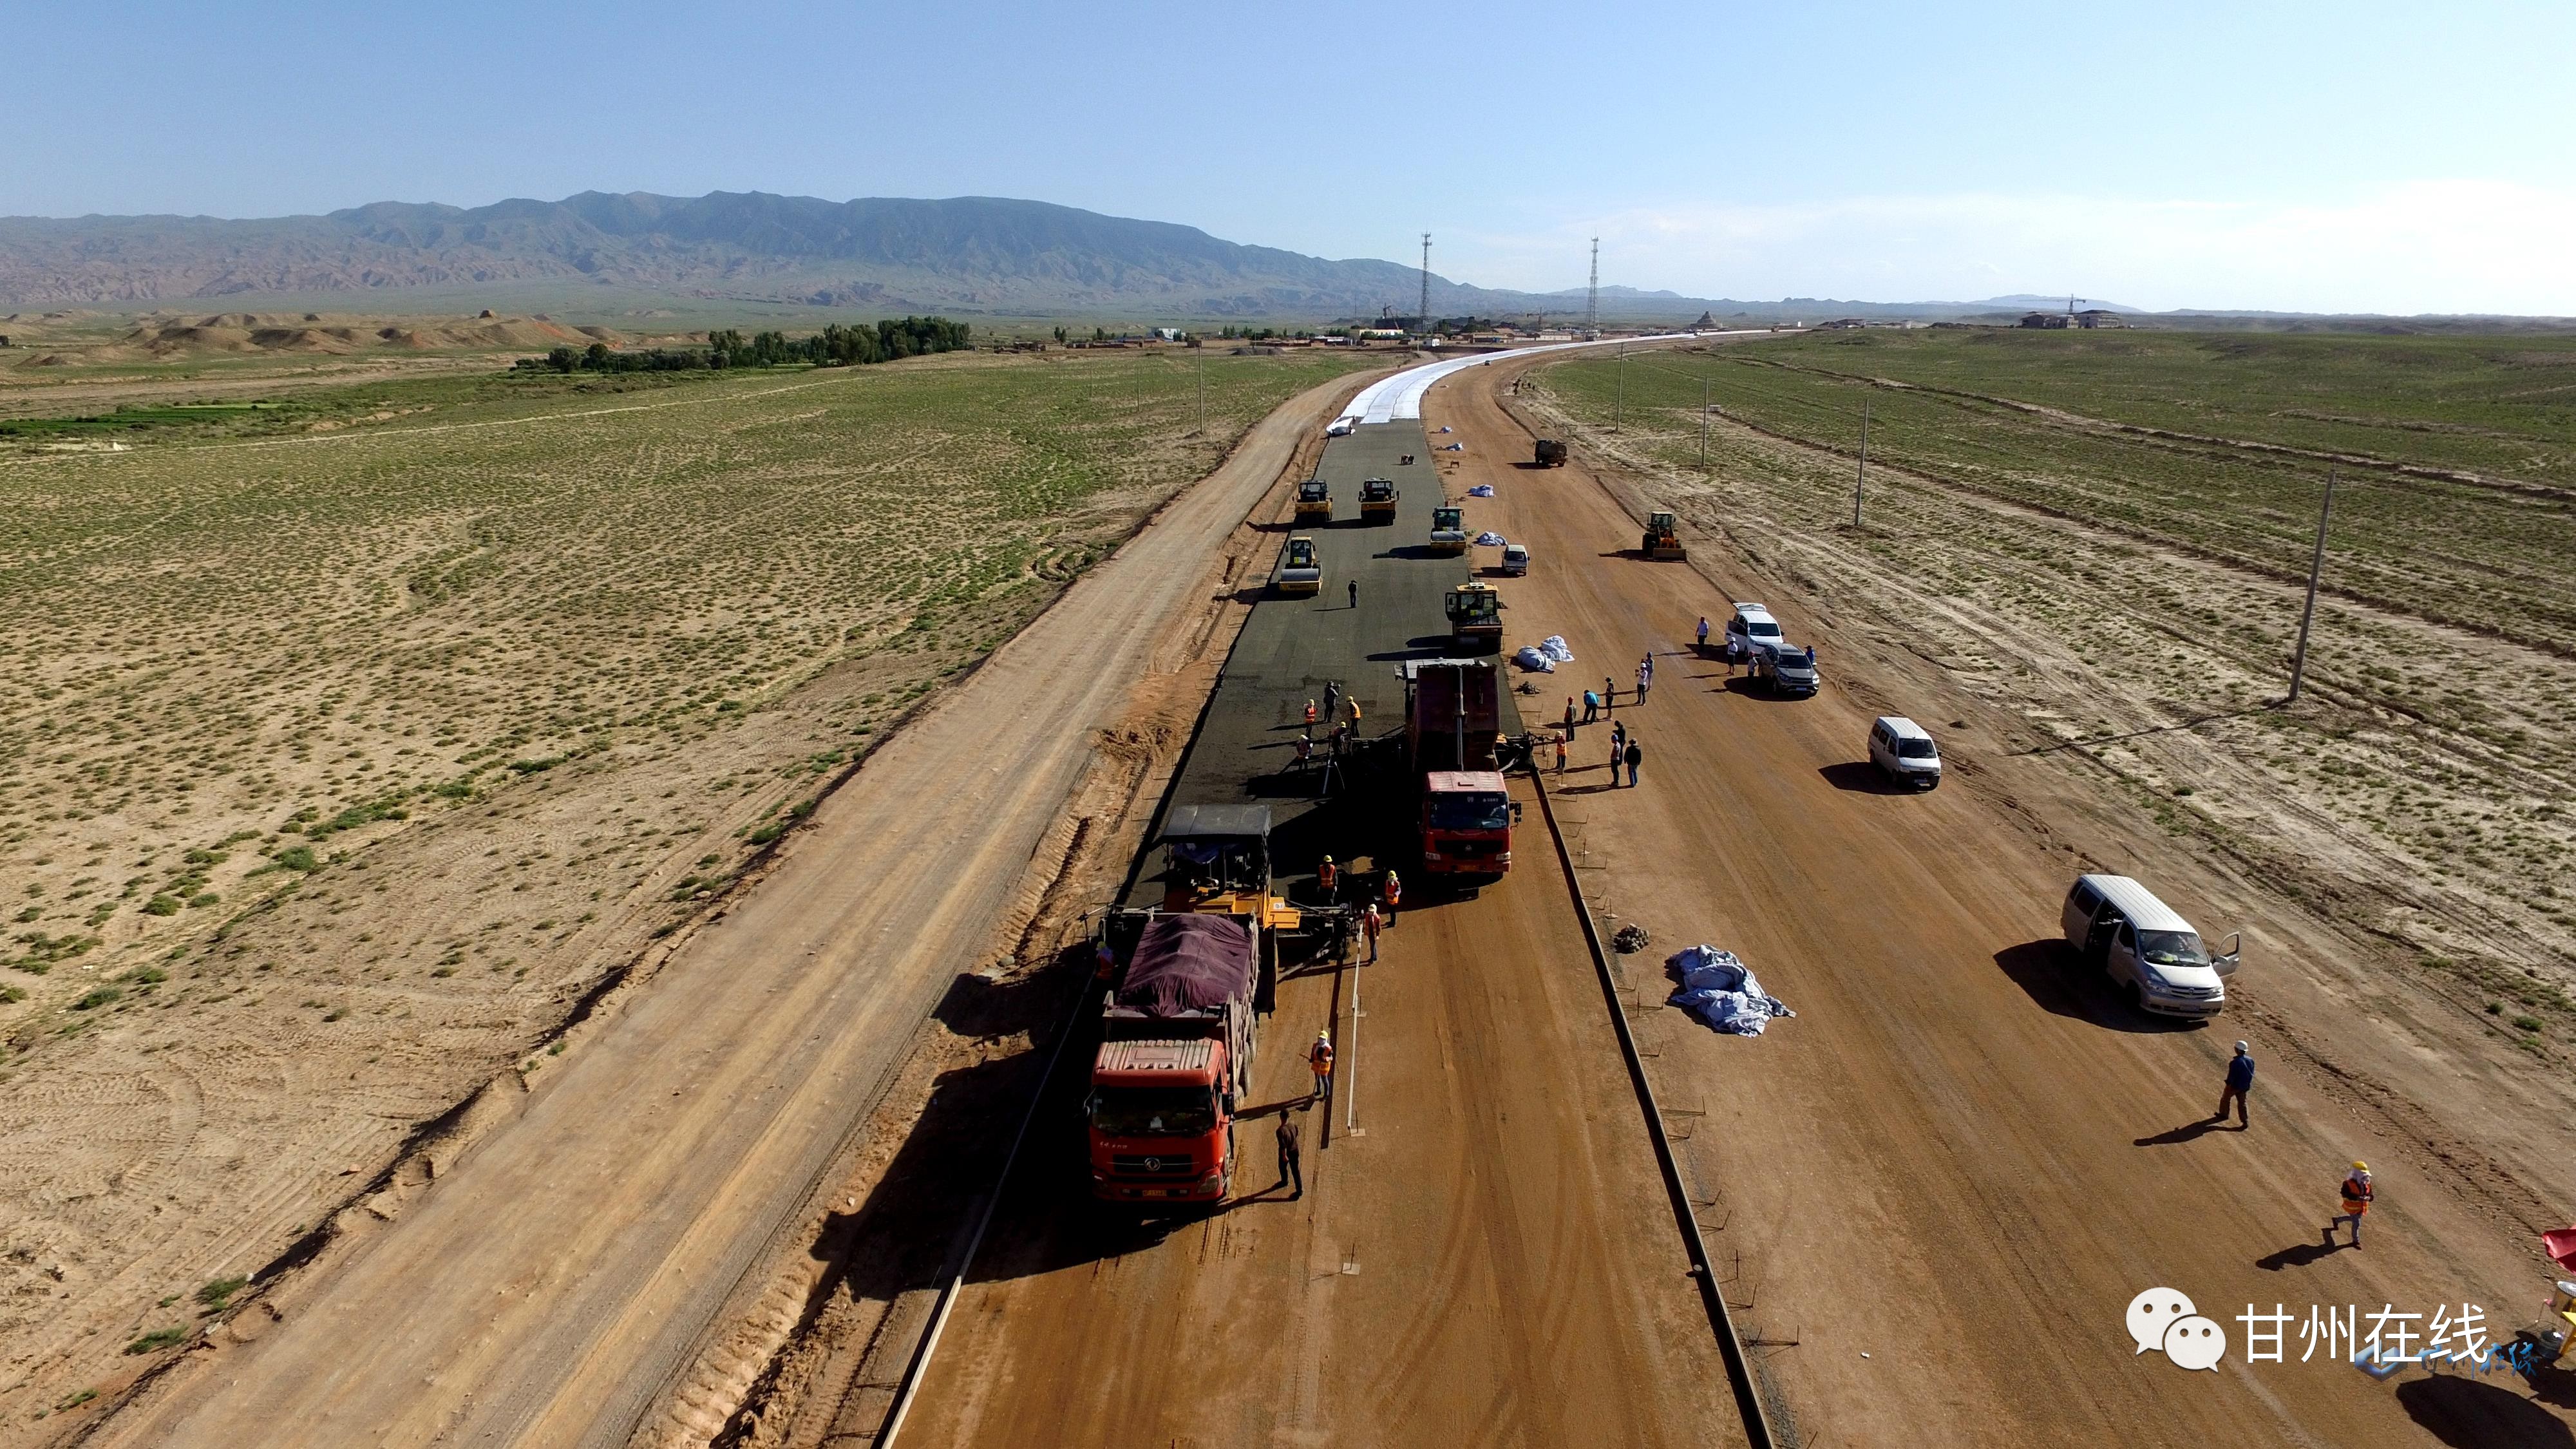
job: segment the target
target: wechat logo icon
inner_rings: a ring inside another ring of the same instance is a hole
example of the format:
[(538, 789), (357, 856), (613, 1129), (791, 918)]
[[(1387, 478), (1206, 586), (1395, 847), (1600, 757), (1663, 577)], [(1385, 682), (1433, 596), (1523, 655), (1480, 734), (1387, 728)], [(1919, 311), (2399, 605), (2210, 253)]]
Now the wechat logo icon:
[(2170, 1361), (2187, 1370), (2213, 1370), (2226, 1354), (2226, 1338), (2223, 1328), (2214, 1321), (2198, 1315), (2189, 1297), (2169, 1288), (2157, 1287), (2138, 1294), (2127, 1307), (2126, 1324), (2138, 1355), (2153, 1350), (2162, 1351)]

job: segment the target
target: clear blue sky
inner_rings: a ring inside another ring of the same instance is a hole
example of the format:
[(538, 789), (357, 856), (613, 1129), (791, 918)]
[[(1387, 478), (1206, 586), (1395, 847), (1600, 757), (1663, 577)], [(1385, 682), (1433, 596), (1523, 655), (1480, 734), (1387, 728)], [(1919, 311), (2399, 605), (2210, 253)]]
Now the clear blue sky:
[(0, 111), (0, 213), (276, 215), (396, 198), (470, 204), (583, 190), (1025, 197), (1200, 226), (1223, 237), (1322, 254), (1412, 260), (1419, 231), (1435, 233), (1434, 269), (1464, 281), (1547, 290), (1583, 283), (1585, 237), (1602, 235), (1604, 281), (1708, 295), (1913, 299), (2056, 291), (2143, 305), (2575, 313), (2576, 4), (1890, 4), (1160, 4), (333, 6), (248, 1), (222, 5), (25, 3), (10, 8), (8, 90)]

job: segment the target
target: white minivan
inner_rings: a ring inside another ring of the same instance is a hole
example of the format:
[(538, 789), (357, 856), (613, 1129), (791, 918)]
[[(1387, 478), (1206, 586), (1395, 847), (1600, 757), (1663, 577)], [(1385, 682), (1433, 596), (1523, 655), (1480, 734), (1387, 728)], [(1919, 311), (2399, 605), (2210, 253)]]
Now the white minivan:
[(1782, 646), (1784, 637), (1780, 627), (1764, 604), (1740, 601), (1734, 604), (1734, 613), (1728, 622), (1726, 630), (1731, 651), (1749, 658), (1762, 650), (1775, 650)]
[(2078, 878), (2064, 904), (2061, 923), (2066, 941), (2082, 963), (2101, 967), (2115, 984), (2124, 985), (2132, 1003), (2147, 1012), (2200, 1019), (2217, 1016), (2226, 1006), (2224, 980), (2238, 969), (2240, 945), (2234, 937), (2226, 954), (2212, 955), (2192, 925), (2131, 877), (2088, 873)]
[(1526, 545), (1518, 543), (1506, 543), (1501, 553), (1500, 572), (1506, 576), (1521, 577), (1528, 575), (1531, 559), (1529, 550)]
[(1876, 718), (1869, 735), (1870, 761), (1888, 781), (1920, 790), (1936, 789), (1942, 778), (1942, 765), (1937, 747), (1929, 733), (1908, 717), (1894, 716)]

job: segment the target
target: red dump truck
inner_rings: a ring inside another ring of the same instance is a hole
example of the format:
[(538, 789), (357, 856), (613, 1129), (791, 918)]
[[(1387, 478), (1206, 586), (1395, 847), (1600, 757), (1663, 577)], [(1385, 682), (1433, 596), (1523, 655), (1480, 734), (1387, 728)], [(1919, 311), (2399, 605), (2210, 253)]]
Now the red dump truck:
[(1119, 982), (1103, 1005), (1103, 1032), (1086, 1107), (1093, 1195), (1119, 1202), (1215, 1202), (1227, 1196), (1237, 1165), (1233, 1127), (1238, 1096), (1248, 1089), (1255, 1030), (1256, 949), (1250, 924), (1233, 916), (1195, 913), (1155, 913), (1145, 926)]
[(1511, 865), (1512, 825), (1516, 812), (1500, 772), (1500, 678), (1492, 663), (1479, 660), (1421, 660), (1407, 662), (1407, 740), (1411, 771), (1421, 784), (1419, 835), (1423, 869), (1448, 877), (1498, 879)]

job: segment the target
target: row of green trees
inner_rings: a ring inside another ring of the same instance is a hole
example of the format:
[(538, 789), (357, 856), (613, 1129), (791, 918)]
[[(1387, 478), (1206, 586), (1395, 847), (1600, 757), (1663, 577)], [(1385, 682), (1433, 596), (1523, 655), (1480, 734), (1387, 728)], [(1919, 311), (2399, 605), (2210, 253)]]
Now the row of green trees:
[(524, 358), (513, 364), (517, 370), (616, 373), (702, 370), (804, 363), (823, 366), (862, 365), (918, 355), (970, 348), (970, 325), (933, 316), (882, 320), (872, 326), (829, 324), (820, 334), (792, 339), (777, 331), (762, 331), (746, 339), (739, 330), (711, 332), (707, 348), (619, 350), (595, 342), (583, 350), (561, 345), (542, 358)]

